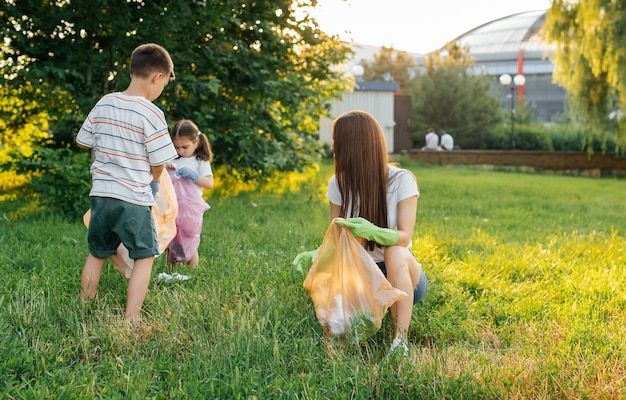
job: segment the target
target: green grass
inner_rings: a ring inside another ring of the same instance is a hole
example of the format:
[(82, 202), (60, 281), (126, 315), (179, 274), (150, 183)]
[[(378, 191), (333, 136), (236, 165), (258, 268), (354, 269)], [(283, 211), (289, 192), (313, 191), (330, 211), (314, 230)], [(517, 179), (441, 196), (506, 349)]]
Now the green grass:
[[(315, 179), (304, 184), (301, 190), (279, 194), (256, 191), (232, 197), (211, 196), (211, 209), (205, 214), (200, 267), (192, 272), (177, 266), (176, 271), (193, 277), (189, 281), (172, 284), (152, 282), (144, 307), (144, 325), (133, 330), (123, 323), (127, 283), (111, 266), (105, 267), (96, 301), (83, 304), (78, 298), (80, 275), (86, 255), (86, 230), (82, 222), (47, 216), (12, 218), (16, 204), (0, 204), (0, 281), (0, 395), (8, 399), (73, 398), (254, 398), (341, 399), (364, 398), (445, 399), (601, 399), (626, 397), (626, 221), (625, 180), (583, 178), (403, 164), (415, 172), (421, 191), (413, 250), (429, 277), (430, 289), (422, 303), (415, 308), (409, 335), (411, 356), (401, 362), (385, 357), (393, 326), (388, 315), (380, 331), (361, 345), (346, 345), (324, 338), (307, 293), (302, 287), (304, 277), (289, 266), (296, 253), (316, 248), (322, 240), (329, 220), (324, 188), (333, 168), (327, 161)], [(164, 260), (157, 259), (152, 276), (166, 270)]]

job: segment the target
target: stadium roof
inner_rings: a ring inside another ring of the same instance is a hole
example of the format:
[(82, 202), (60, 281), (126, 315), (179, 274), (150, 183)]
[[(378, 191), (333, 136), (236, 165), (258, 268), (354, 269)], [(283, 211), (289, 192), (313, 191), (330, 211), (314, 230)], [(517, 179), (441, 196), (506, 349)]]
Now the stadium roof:
[(475, 28), (454, 39), (463, 46), (469, 46), (472, 55), (491, 53), (500, 53), (517, 52), (521, 50), (532, 52), (535, 51), (544, 52), (551, 49), (545, 42), (541, 40), (541, 29), (544, 25), (546, 14), (546, 10), (535, 10), (516, 14), (505, 17), (486, 23)]

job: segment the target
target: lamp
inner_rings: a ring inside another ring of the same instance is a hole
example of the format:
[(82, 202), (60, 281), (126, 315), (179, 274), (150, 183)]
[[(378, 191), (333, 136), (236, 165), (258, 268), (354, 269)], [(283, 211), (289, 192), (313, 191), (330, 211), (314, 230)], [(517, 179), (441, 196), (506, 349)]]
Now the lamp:
[(514, 151), (515, 147), (514, 129), (515, 113), (515, 87), (524, 87), (526, 80), (523, 74), (518, 74), (514, 76), (516, 77), (512, 77), (508, 74), (502, 74), (499, 78), (500, 84), (503, 86), (510, 86), (510, 96), (511, 100), (510, 107), (510, 113), (511, 129), (510, 133), (511, 147)]
[(358, 81), (362, 80), (362, 77), (364, 73), (364, 67), (361, 65), (357, 65), (359, 64), (352, 66), (352, 73), (356, 80)]
[(357, 64), (352, 67), (352, 73), (355, 79), (355, 83), (356, 89), (360, 89), (359, 82), (363, 81), (362, 80), (362, 77), (364, 73), (364, 67), (361, 65)]

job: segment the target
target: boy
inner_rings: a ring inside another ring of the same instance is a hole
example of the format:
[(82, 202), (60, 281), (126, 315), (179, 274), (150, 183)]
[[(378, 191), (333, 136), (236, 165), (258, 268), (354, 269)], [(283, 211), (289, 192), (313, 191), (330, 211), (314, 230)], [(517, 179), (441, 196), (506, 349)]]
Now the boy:
[(130, 84), (124, 92), (111, 93), (102, 97), (93, 108), (76, 136), (78, 147), (94, 149), (94, 161), (90, 168), (92, 176), (92, 188), (90, 194), (91, 216), (88, 231), (89, 254), (82, 272), (80, 297), (84, 299), (96, 296), (102, 269), (107, 258), (115, 253), (121, 242), (128, 249), (130, 258), (135, 260), (128, 286), (126, 318), (133, 323), (140, 318), (141, 310), (148, 289), (154, 256), (159, 254), (154, 222), (152, 217), (151, 208), (158, 189), (159, 178), (167, 162), (175, 158), (177, 154), (170, 137), (164, 114), (152, 101), (159, 97), (167, 83), (174, 78), (173, 63), (169, 54), (163, 47), (153, 43), (141, 45), (134, 50), (130, 58)]

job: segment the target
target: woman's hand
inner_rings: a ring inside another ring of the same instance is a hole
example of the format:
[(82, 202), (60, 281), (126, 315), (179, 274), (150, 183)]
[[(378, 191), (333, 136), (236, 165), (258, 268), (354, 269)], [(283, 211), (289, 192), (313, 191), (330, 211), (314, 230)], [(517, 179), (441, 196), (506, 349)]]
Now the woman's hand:
[(361, 217), (356, 218), (351, 218), (343, 220), (338, 219), (335, 223), (350, 229), (355, 237), (364, 239), (375, 242), (385, 247), (396, 245), (399, 240), (399, 235), (396, 230), (385, 228), (381, 228), (373, 224), (369, 221)]
[(303, 273), (304, 269), (308, 269), (313, 263), (317, 256), (319, 248), (313, 251), (303, 252), (298, 254), (293, 261), (292, 264), (298, 272)]

